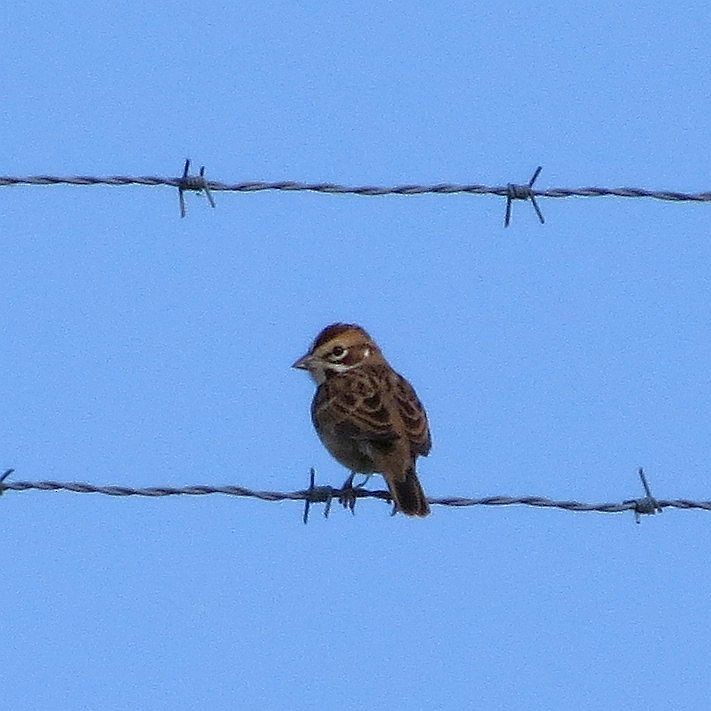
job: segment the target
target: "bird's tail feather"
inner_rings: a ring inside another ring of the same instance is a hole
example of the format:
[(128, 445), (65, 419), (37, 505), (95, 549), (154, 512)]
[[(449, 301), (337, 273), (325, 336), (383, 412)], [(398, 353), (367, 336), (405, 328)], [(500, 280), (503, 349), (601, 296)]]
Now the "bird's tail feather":
[(424, 517), (430, 513), (430, 508), (424, 492), (414, 468), (410, 468), (406, 473), (405, 478), (396, 480), (392, 477), (387, 477), (390, 491), (398, 510), (407, 515)]

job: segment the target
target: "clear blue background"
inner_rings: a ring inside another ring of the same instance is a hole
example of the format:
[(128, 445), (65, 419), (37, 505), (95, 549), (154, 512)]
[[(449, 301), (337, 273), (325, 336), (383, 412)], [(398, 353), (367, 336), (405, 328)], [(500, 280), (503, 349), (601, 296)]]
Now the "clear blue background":
[[(435, 448), (419, 469), (430, 496), (528, 494), (613, 502), (642, 495), (635, 468), (645, 466), (658, 498), (710, 499), (710, 206), (607, 198), (540, 201), (548, 224), (540, 226), (530, 205), (516, 203), (512, 228), (502, 230), (503, 198), (462, 196), (364, 198), (300, 193), (217, 194), (217, 210), (189, 194), (187, 219), (179, 220), (176, 191), (165, 188), (6, 187), (0, 190), (0, 238), (2, 410), (0, 468), (16, 467), (16, 480), (59, 479), (142, 486), (233, 483), (261, 489), (300, 490), (313, 464), (322, 483), (340, 484), (346, 473), (322, 450), (308, 416), (313, 384), (289, 366), (326, 322), (351, 319), (369, 328), (395, 366), (414, 383), (430, 414)], [(300, 505), (229, 498), (116, 499), (95, 495), (8, 492), (0, 502), (0, 699), (4, 708), (34, 709), (571, 709), (707, 709), (711, 692), (709, 513), (670, 510), (635, 525), (633, 517), (523, 508), (436, 509), (427, 521), (393, 517), (381, 501), (360, 502), (355, 518), (340, 508), (303, 526)], [(706, 4), (447, 3), (67, 2), (8, 5), (0, 34), (2, 174), (179, 174), (188, 155), (215, 180), (325, 180), (356, 184), (525, 181), (541, 163), (540, 187), (594, 185), (709, 190), (711, 12)]]

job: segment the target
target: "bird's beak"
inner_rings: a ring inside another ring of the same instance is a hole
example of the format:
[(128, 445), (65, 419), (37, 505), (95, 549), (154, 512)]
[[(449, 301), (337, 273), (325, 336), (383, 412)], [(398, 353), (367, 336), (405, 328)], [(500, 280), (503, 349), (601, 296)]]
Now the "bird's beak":
[(310, 370), (311, 365), (313, 362), (314, 358), (312, 354), (306, 354), (293, 363), (291, 367), (297, 369)]

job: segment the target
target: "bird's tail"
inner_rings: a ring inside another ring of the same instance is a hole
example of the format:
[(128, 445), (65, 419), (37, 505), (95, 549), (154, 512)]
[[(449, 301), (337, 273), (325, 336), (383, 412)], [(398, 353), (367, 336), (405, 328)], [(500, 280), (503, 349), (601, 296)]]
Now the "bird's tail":
[(430, 508), (424, 492), (414, 468), (407, 469), (404, 479), (396, 479), (393, 477), (387, 477), (390, 491), (398, 510), (407, 515), (424, 517), (430, 513)]

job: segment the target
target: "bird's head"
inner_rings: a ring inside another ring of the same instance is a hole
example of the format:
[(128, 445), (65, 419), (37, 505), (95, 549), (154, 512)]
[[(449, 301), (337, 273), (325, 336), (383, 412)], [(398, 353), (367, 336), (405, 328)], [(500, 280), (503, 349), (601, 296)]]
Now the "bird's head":
[(367, 363), (385, 362), (378, 346), (366, 331), (361, 327), (354, 324), (334, 323), (323, 329), (316, 338), (307, 354), (297, 360), (291, 367), (307, 370), (318, 384), (322, 383), (329, 377), (343, 373)]

